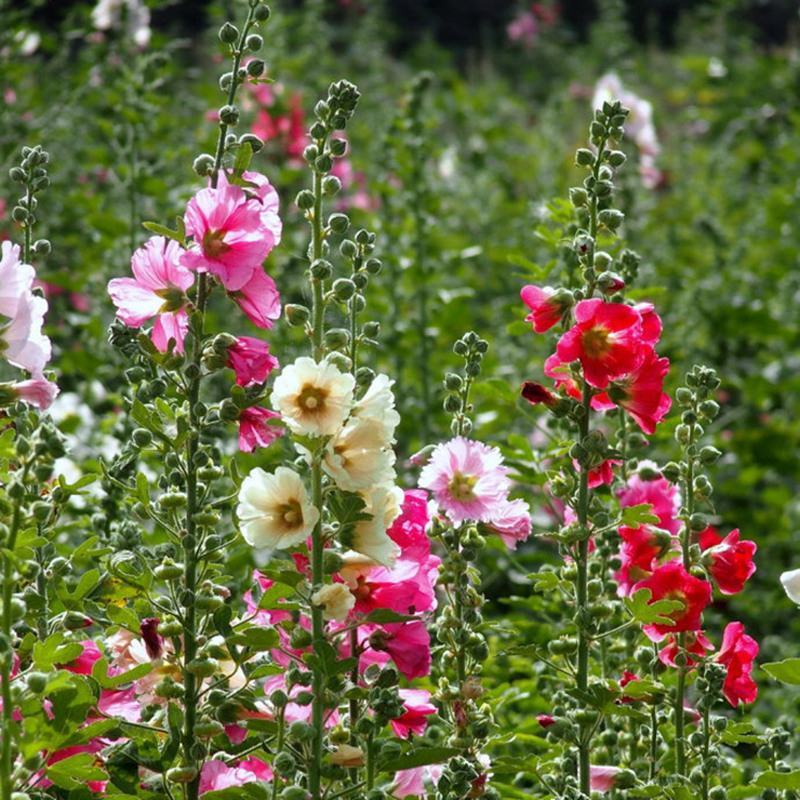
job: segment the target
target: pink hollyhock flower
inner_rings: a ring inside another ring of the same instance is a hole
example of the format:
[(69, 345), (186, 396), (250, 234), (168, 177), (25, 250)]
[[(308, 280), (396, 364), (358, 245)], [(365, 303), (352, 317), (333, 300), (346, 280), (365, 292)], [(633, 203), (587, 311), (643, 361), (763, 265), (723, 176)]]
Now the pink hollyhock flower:
[(507, 25), (506, 30), (507, 36), (510, 41), (518, 43), (529, 49), (535, 44), (539, 30), (539, 25), (536, 16), (529, 11), (522, 11)]
[(102, 657), (102, 653), (96, 643), (90, 640), (80, 642), (83, 648), (82, 653), (70, 663), (62, 665), (62, 668), (77, 674), (87, 675), (91, 674), (94, 663)]
[(621, 562), (621, 568), (613, 575), (618, 584), (617, 594), (621, 597), (626, 597), (631, 595), (636, 584), (640, 581), (650, 576), (657, 567), (659, 561), (665, 554), (666, 548), (655, 531), (647, 525), (633, 528), (625, 526), (619, 527), (619, 533), (622, 543), (619, 555)]
[(533, 330), (537, 333), (544, 333), (558, 323), (571, 305), (571, 299), (557, 290), (550, 287), (541, 288), (534, 285), (526, 285), (521, 289), (520, 294), (522, 301), (531, 309), (531, 313), (524, 319), (532, 324)]
[(620, 507), (625, 508), (642, 504), (648, 504), (652, 506), (652, 513), (659, 518), (658, 526), (675, 535), (680, 531), (681, 523), (677, 516), (679, 510), (680, 502), (677, 488), (662, 477), (647, 481), (638, 474), (634, 474), (629, 479), (625, 488), (620, 491), (619, 496)]
[(175, 352), (182, 353), (185, 336), (188, 329), (187, 299), (185, 293), (194, 282), (193, 274), (181, 263), (182, 249), (178, 243), (161, 236), (157, 236), (150, 239), (134, 253), (131, 263), (134, 278), (115, 278), (108, 283), (108, 292), (117, 310), (117, 317), (130, 327), (139, 328), (153, 317), (157, 318), (152, 330), (151, 337), (156, 347), (166, 353), (170, 339), (175, 339)]
[[(688, 656), (685, 666), (692, 668), (709, 652), (713, 650), (714, 646), (708, 639), (702, 631), (689, 632), (685, 636), (685, 649)], [(667, 638), (665, 646), (658, 652), (659, 660), (667, 666), (677, 667), (676, 658), (681, 651), (677, 636), (672, 635)]]
[(45, 299), (28, 291), (20, 296), (10, 320), (5, 327), (0, 327), (0, 355), (12, 365), (36, 375), (41, 374), (51, 357), (51, 341), (42, 331), (48, 304)]
[(562, 362), (580, 361), (587, 382), (594, 387), (604, 389), (614, 379), (631, 372), (639, 366), (643, 358), (640, 315), (632, 308), (623, 304), (605, 302), (599, 299), (580, 301), (575, 308), (575, 325), (560, 338), (557, 345), (557, 355)]
[(15, 383), (10, 388), (18, 398), (44, 411), (49, 408), (59, 392), (59, 388), (55, 383), (48, 380), (39, 374), (28, 380)]
[(258, 448), (267, 447), (284, 433), (282, 429), (268, 424), (269, 420), (281, 418), (278, 413), (264, 407), (251, 407), (242, 410), (239, 417), (239, 426), (238, 447), (243, 452), (251, 452)]
[(709, 583), (690, 574), (680, 562), (672, 561), (656, 568), (652, 575), (634, 585), (633, 592), (646, 588), (651, 591), (651, 603), (660, 600), (676, 600), (682, 603), (682, 607), (664, 615), (672, 620), (670, 624), (652, 624), (643, 626), (644, 633), (654, 642), (660, 642), (666, 635), (687, 631), (696, 631), (700, 629), (702, 613), (711, 600), (712, 589)]
[(418, 486), (431, 490), (437, 502), (451, 520), (457, 524), (468, 519), (487, 522), (502, 510), (510, 487), (500, 451), (496, 448), (459, 436), (435, 448), (428, 463), (421, 472)]
[(402, 715), (391, 721), (391, 726), (396, 736), (406, 739), (413, 735), (419, 736), (423, 734), (427, 725), (427, 717), (436, 713), (437, 709), (430, 701), (431, 695), (427, 690), (400, 689), (399, 693), (404, 702), (404, 711)]
[(490, 529), (499, 535), (509, 550), (514, 550), (519, 542), (527, 540), (532, 530), (532, 525), (529, 506), (524, 500), (517, 499), (501, 502), (497, 510), (487, 524)]
[[(569, 396), (578, 401), (582, 401), (582, 391), (579, 384), (571, 373), (569, 362), (563, 362), (555, 352), (544, 361), (544, 374), (554, 380), (556, 388), (562, 390)], [(607, 392), (601, 392), (593, 396), (591, 400), (591, 408), (596, 411), (606, 411), (614, 409), (615, 405), (609, 398)]]
[(541, 384), (530, 381), (525, 381), (521, 387), (521, 396), (532, 405), (542, 404), (551, 408), (558, 403), (558, 397)]
[(431, 667), (430, 638), (427, 628), (420, 619), (408, 622), (387, 624), (373, 631), (369, 638), (369, 643), (374, 650), (387, 653), (391, 657), (400, 673), (410, 680), (428, 675)]
[(280, 316), (281, 312), (281, 306), (280, 295), (273, 279), (259, 267), (253, 271), (246, 282), (238, 290), (230, 292), (230, 296), (240, 307), (253, 324), (262, 329), (269, 329)]
[(282, 222), (279, 216), (279, 198), (277, 192), (266, 177), (260, 173), (253, 171), (245, 171), (242, 175), (243, 179), (254, 186), (247, 191), (252, 191), (261, 204), (260, 211), (262, 225), (270, 232), (273, 240), (273, 248), (280, 244), (282, 233)]
[(427, 494), (424, 490), (412, 489), (404, 491), (404, 497), (401, 507), (401, 512), (387, 531), (388, 536), (401, 548), (401, 557), (413, 557), (418, 559), (427, 557), (430, 552), (430, 541), (426, 532), (430, 519)]
[(212, 759), (205, 762), (201, 771), (199, 790), (201, 795), (207, 792), (242, 786), (246, 784), (262, 781), (270, 781), (272, 777), (272, 771), (266, 763), (255, 757), (242, 761), (235, 766), (229, 766), (217, 759)]
[(429, 765), (396, 772), (392, 786), (392, 796), (401, 800), (406, 800), (411, 797), (416, 798), (428, 798), (428, 791), (425, 784), (435, 786), (443, 771), (443, 765)]
[(541, 727), (545, 729), (554, 725), (557, 721), (553, 716), (545, 714), (541, 714), (536, 717), (538, 723)]
[[(396, 566), (390, 570), (382, 567), (374, 569), (368, 568), (366, 575), (358, 575), (352, 581), (348, 580), (351, 591), (356, 600), (355, 611), (365, 614), (384, 607), (405, 615), (413, 612), (427, 610), (433, 597), (423, 598), (424, 608), (417, 607), (419, 592), (419, 585), (413, 578), (419, 568), (411, 562), (405, 562), (398, 570)], [(414, 576), (408, 568), (412, 568)]]
[(106, 716), (119, 718), (134, 723), (141, 721), (142, 703), (138, 700), (134, 686), (121, 690), (102, 690), (96, 707)]
[(248, 386), (254, 384), (263, 384), (272, 370), (276, 369), (279, 365), (277, 358), (270, 354), (268, 342), (252, 337), (244, 336), (238, 338), (235, 343), (228, 348), (228, 365), (236, 374), (236, 383), (240, 386)]
[(21, 251), (19, 245), (13, 244), (9, 241), (3, 241), (0, 247), (0, 315), (10, 318), (15, 318), (20, 299), (31, 291), (35, 274), (33, 267), (22, 263), (20, 259)]
[(757, 547), (753, 541), (739, 539), (740, 534), (738, 529), (734, 529), (723, 539), (710, 526), (700, 534), (700, 545), (704, 553), (703, 558), (712, 577), (723, 594), (732, 595), (741, 592), (746, 582), (756, 570), (753, 560)]
[(744, 625), (740, 622), (732, 622), (726, 626), (723, 637), (723, 643), (716, 660), (727, 668), (727, 674), (723, 684), (723, 695), (734, 708), (738, 706), (740, 702), (747, 704), (756, 701), (758, 691), (757, 686), (752, 677), (752, 670), (755, 659), (759, 651), (759, 645), (755, 640), (744, 632)]
[(621, 768), (612, 766), (590, 766), (590, 790), (604, 793), (614, 789), (617, 777), (622, 770)]
[(249, 280), (275, 245), (275, 233), (263, 223), (261, 199), (249, 196), (241, 187), (229, 183), (225, 173), (220, 171), (217, 188), (208, 187), (199, 191), (188, 203), (185, 215), (186, 233), (194, 238), (194, 245), (182, 255), (181, 263), (192, 270), (208, 272), (216, 276), (229, 292), (240, 290)]
[(662, 421), (671, 408), (671, 399), (663, 390), (664, 380), (669, 370), (670, 363), (668, 359), (658, 357), (653, 348), (645, 348), (644, 359), (638, 367), (620, 380), (614, 382), (607, 394), (611, 401), (625, 410), (646, 434), (653, 434), (658, 423)]

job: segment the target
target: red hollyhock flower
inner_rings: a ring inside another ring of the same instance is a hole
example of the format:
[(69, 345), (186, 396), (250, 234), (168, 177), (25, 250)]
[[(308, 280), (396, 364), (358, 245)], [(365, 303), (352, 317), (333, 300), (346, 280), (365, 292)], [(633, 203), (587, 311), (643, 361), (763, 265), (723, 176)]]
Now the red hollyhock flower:
[(388, 653), (401, 673), (409, 680), (429, 675), (431, 666), (430, 636), (424, 623), (420, 620), (401, 623), (389, 623), (374, 631), (369, 638), (369, 643), (374, 650)]
[(700, 629), (702, 613), (711, 600), (712, 588), (708, 582), (690, 574), (680, 562), (673, 561), (658, 567), (651, 576), (634, 585), (633, 592), (646, 588), (651, 591), (651, 603), (660, 600), (676, 600), (682, 602), (684, 606), (665, 615), (673, 621), (669, 624), (650, 624), (643, 627), (644, 632), (653, 642), (660, 642), (666, 635), (687, 631), (696, 631)]
[(640, 315), (642, 322), (642, 339), (644, 342), (655, 346), (658, 342), (660, 338), (662, 330), (662, 322), (653, 305), (647, 302), (641, 302), (633, 306)]
[[(627, 670), (625, 670), (619, 681), (620, 689), (623, 689), (630, 684), (640, 681), (642, 679), (634, 673)], [(644, 701), (648, 701), (652, 699), (650, 695), (643, 694), (635, 697), (623, 695), (618, 702), (625, 704), (629, 704)]]
[[(695, 666), (698, 660), (704, 658), (707, 652), (713, 650), (714, 646), (702, 631), (687, 633), (685, 639), (685, 649), (688, 656), (686, 666), (690, 668)], [(666, 644), (659, 652), (659, 660), (667, 666), (677, 667), (676, 657), (680, 651), (677, 636), (669, 636)]]
[(562, 362), (580, 361), (587, 381), (592, 386), (602, 389), (606, 388), (611, 380), (627, 374), (638, 368), (644, 356), (642, 345), (642, 326), (640, 314), (628, 305), (605, 302), (599, 299), (582, 300), (575, 308), (575, 325), (561, 337), (557, 345), (557, 355)]
[(547, 728), (555, 724), (556, 720), (553, 716), (545, 714), (539, 714), (536, 718), (539, 725), (543, 728)]
[(160, 657), (163, 647), (163, 641), (157, 630), (160, 623), (160, 618), (151, 617), (141, 620), (140, 627), (140, 631), (148, 656), (152, 659), (156, 659)]
[(536, 333), (543, 333), (547, 331), (559, 322), (571, 304), (569, 296), (565, 293), (549, 287), (540, 288), (534, 285), (526, 285), (521, 289), (520, 294), (522, 301), (531, 309), (531, 313), (524, 319), (532, 323), (533, 329)]
[(609, 400), (624, 409), (637, 423), (646, 434), (653, 434), (657, 426), (670, 410), (672, 400), (663, 390), (664, 380), (669, 370), (670, 363), (667, 358), (659, 358), (651, 346), (643, 350), (644, 356), (640, 365), (629, 374), (614, 383), (607, 393)]
[[(622, 464), (622, 461), (617, 459), (607, 459), (597, 466), (589, 469), (588, 485), (591, 490), (602, 485), (609, 485), (613, 483), (614, 477), (613, 468)], [(579, 474), (581, 470), (579, 463), (573, 459), (573, 466)]]
[(748, 540), (739, 541), (740, 532), (735, 528), (723, 539), (711, 526), (700, 534), (700, 545), (704, 552), (704, 561), (708, 566), (709, 572), (716, 583), (721, 593), (731, 595), (739, 593), (756, 569), (753, 558), (758, 546), (753, 542)]
[(757, 686), (751, 676), (754, 661), (759, 651), (759, 645), (755, 640), (744, 632), (744, 625), (740, 622), (732, 622), (727, 625), (724, 632), (722, 648), (717, 656), (717, 661), (727, 668), (727, 674), (723, 684), (723, 695), (733, 707), (737, 707), (740, 702), (751, 703), (756, 700), (758, 691)]
[(623, 597), (630, 596), (636, 583), (650, 576), (657, 567), (659, 561), (665, 554), (665, 546), (651, 527), (645, 525), (637, 527), (619, 527), (619, 533), (622, 543), (619, 555), (622, 563), (620, 569), (615, 573), (614, 577), (618, 584), (618, 596)]
[(549, 407), (555, 406), (559, 399), (541, 384), (530, 381), (525, 381), (521, 387), (521, 396), (532, 405), (543, 404)]

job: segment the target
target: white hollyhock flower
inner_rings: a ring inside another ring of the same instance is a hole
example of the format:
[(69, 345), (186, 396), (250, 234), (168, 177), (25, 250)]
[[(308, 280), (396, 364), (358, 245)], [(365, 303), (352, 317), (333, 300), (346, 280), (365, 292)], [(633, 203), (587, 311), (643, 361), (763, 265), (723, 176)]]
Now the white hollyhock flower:
[(292, 364), (285, 367), (275, 381), (271, 398), (272, 405), (281, 415), (285, 423), (294, 433), (316, 436), (329, 436), (335, 434), (341, 427), (351, 410), (355, 382), (352, 375), (343, 373), (333, 364), (327, 361), (319, 363), (308, 357), (300, 357)]
[(100, 0), (92, 11), (92, 20), (96, 28), (103, 31), (120, 28), (122, 24), (123, 8), (126, 16), (126, 30), (138, 47), (146, 47), (150, 40), (151, 35), (150, 22), (150, 9), (140, 0)]
[(781, 574), (780, 579), (787, 596), (795, 603), (800, 605), (800, 569), (795, 569)]
[(339, 488), (348, 491), (359, 491), (373, 486), (392, 483), (395, 478), (394, 464), (395, 455), (386, 436), (385, 424), (378, 419), (357, 417), (350, 420), (327, 445), (323, 460), (323, 466), (326, 472), (336, 483)]
[(49, 338), (42, 333), (43, 319), (48, 307), (47, 301), (43, 298), (29, 293), (21, 295), (14, 314), (7, 326), (0, 330), (0, 354), (13, 365), (36, 374), (41, 374), (51, 357), (51, 344)]
[[(358, 522), (354, 527), (343, 539), (344, 546), (357, 553), (366, 556), (377, 564), (392, 567), (399, 553), (399, 548), (386, 532), (401, 512), (401, 507), (404, 497), (402, 490), (394, 487), (378, 487), (363, 496), (366, 504), (364, 512), (371, 515), (371, 519)], [(350, 553), (346, 553), (344, 557), (346, 563), (353, 560)]]
[(302, 480), (297, 473), (287, 467), (278, 467), (272, 475), (259, 468), (253, 469), (243, 482), (240, 490), (237, 512), (243, 537), (251, 546), (284, 549), (303, 542), (312, 532), (319, 518), (319, 512), (311, 503)]
[(329, 620), (344, 621), (355, 604), (355, 598), (346, 584), (340, 583), (333, 583), (322, 587), (310, 597), (314, 606), (322, 607), (324, 619)]
[(384, 374), (378, 374), (373, 380), (363, 397), (357, 401), (352, 410), (352, 417), (360, 419), (372, 419), (382, 423), (384, 430), (384, 435), (387, 441), (395, 442), (395, 431), (400, 421), (400, 416), (395, 407), (395, 397), (392, 390), (394, 381)]
[(32, 266), (22, 263), (20, 259), (20, 247), (5, 240), (0, 247), (0, 315), (10, 318), (14, 317), (21, 298), (31, 290), (35, 273)]

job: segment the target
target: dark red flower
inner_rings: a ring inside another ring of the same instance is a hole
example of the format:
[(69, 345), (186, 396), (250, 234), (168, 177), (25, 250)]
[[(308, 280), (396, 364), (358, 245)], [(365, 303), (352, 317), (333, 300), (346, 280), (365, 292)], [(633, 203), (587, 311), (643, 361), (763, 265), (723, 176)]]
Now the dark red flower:
[(532, 405), (543, 404), (549, 407), (553, 406), (558, 402), (558, 398), (545, 387), (541, 384), (530, 381), (525, 381), (521, 387), (521, 396)]
[(144, 618), (140, 624), (140, 632), (148, 654), (151, 659), (156, 659), (160, 657), (163, 647), (162, 637), (158, 633), (157, 629), (160, 622), (159, 618)]

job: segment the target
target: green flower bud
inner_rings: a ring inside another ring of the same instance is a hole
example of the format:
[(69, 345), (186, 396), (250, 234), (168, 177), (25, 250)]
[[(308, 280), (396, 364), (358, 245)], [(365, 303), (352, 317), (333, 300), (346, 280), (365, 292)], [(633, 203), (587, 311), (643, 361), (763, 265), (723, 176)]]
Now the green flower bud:
[(250, 34), (245, 41), (245, 50), (252, 52), (258, 52), (263, 46), (263, 38), (257, 34)]
[(218, 35), (220, 40), (224, 43), (231, 44), (237, 41), (239, 37), (239, 31), (231, 22), (225, 22), (219, 31)]
[(340, 278), (333, 282), (332, 289), (337, 300), (344, 302), (350, 299), (356, 291), (356, 287), (352, 280), (345, 278)]
[(295, 200), (297, 207), (303, 210), (308, 210), (314, 207), (314, 195), (310, 190), (306, 189), (299, 192)]
[(333, 232), (341, 234), (345, 233), (350, 224), (350, 221), (346, 214), (340, 213), (335, 213), (330, 216), (328, 220), (328, 225)]
[(254, 10), (254, 17), (257, 21), (262, 22), (266, 21), (270, 18), (271, 11), (269, 6), (265, 4), (258, 4)]
[(219, 115), (221, 122), (227, 125), (235, 125), (238, 123), (240, 114), (239, 109), (233, 105), (225, 105), (219, 109)]
[(306, 306), (298, 304), (287, 304), (284, 309), (286, 319), (289, 325), (296, 326), (304, 325), (310, 318), (310, 311)]
[(595, 157), (594, 152), (586, 148), (581, 148), (576, 151), (575, 162), (577, 166), (589, 166), (594, 163)]

